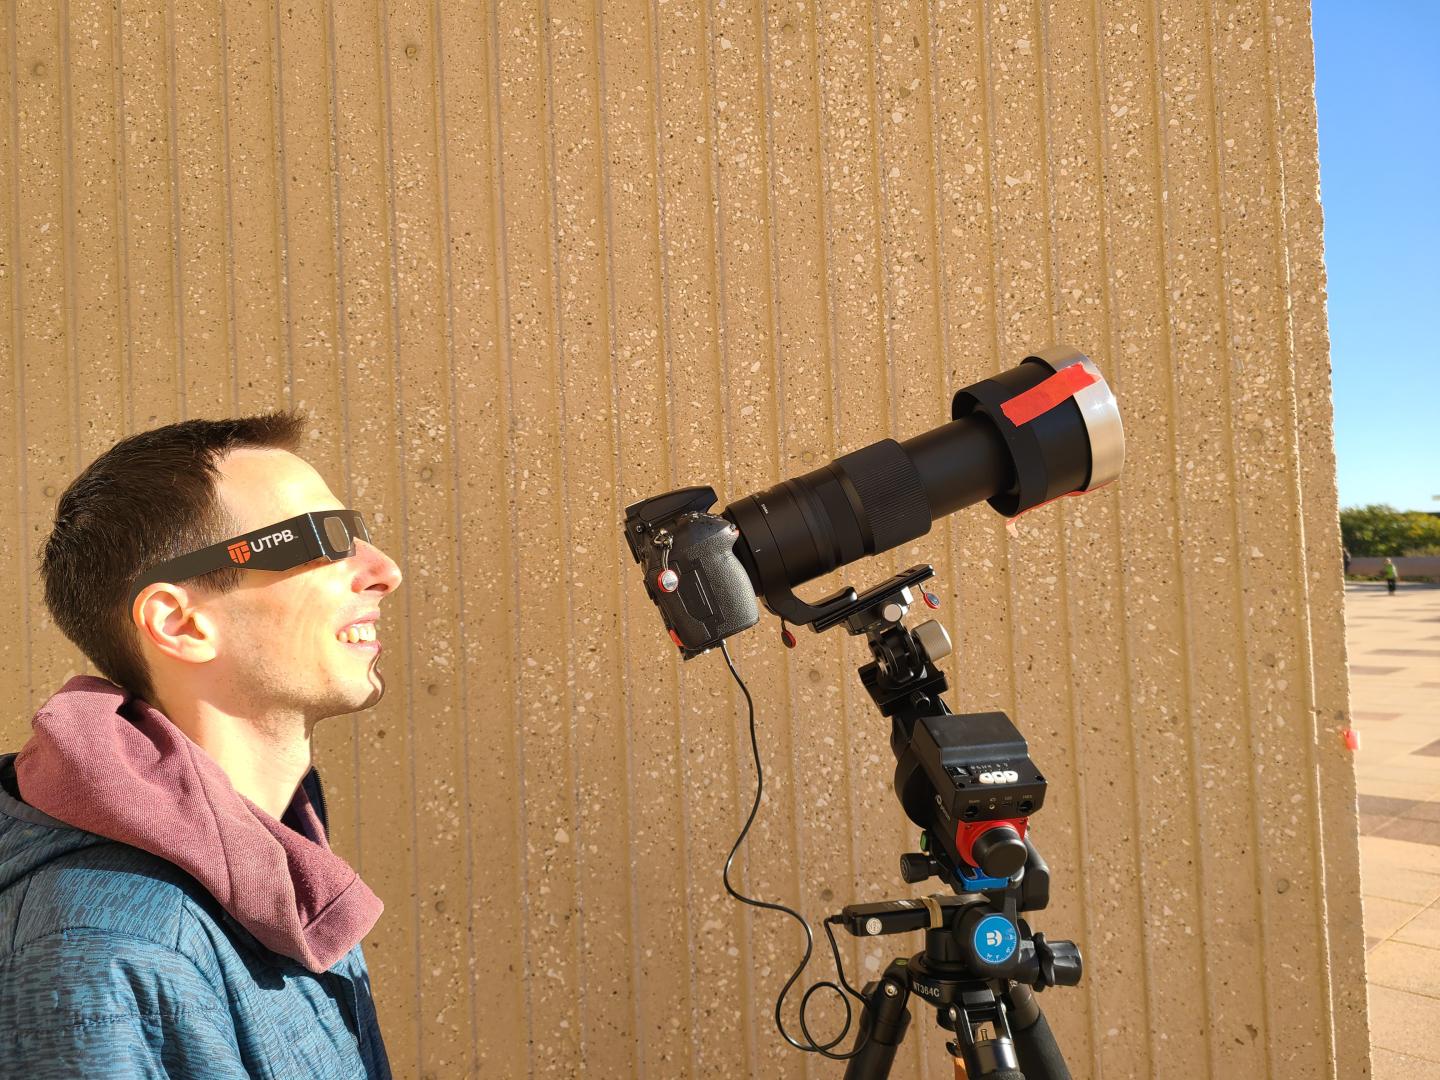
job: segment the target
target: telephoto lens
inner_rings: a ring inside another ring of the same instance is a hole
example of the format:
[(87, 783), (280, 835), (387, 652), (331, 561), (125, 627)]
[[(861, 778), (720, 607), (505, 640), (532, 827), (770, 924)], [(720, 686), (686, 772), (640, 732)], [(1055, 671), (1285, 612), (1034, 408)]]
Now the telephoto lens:
[(1057, 346), (1033, 354), (1012, 369), (963, 389), (953, 397), (951, 422), (903, 442), (883, 440), (837, 458), (828, 465), (732, 503), (723, 512), (741, 534), (733, 549), (758, 593), (775, 612), (795, 622), (810, 622), (815, 609), (794, 600), (792, 588), (867, 555), (876, 555), (926, 534), (935, 520), (985, 499), (1004, 516), (1013, 516), (1061, 496), (1095, 489), (1118, 477), (1124, 460), (1124, 435), (1118, 406), (1101, 373), (1087, 357), (1069, 347)]
[(711, 487), (686, 488), (645, 499), (626, 507), (625, 535), (633, 556), (644, 569), (647, 592), (660, 611), (669, 635), (688, 660), (758, 622), (757, 595), (769, 610), (791, 624), (820, 628), (857, 599), (851, 588), (810, 604), (794, 596), (794, 587), (868, 555), (878, 554), (926, 534), (935, 520), (984, 499), (1003, 515), (1012, 516), (1065, 494), (1092, 490), (1118, 477), (1124, 459), (1124, 436), (1116, 400), (1095, 365), (1072, 348), (1055, 347), (1030, 356), (1012, 369), (963, 389), (952, 399), (951, 422), (902, 442), (888, 438), (840, 457), (824, 467), (736, 501), (717, 517), (709, 511), (717, 499)]

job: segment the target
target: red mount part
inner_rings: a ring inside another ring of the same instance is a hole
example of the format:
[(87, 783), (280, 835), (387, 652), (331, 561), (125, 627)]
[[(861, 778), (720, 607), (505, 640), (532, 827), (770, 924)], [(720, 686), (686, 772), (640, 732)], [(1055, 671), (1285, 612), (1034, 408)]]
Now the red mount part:
[(966, 863), (972, 866), (978, 865), (972, 857), (973, 846), (976, 840), (986, 832), (996, 827), (1008, 825), (1014, 828), (1022, 840), (1025, 838), (1028, 824), (1028, 817), (992, 820), (964, 823), (958, 826), (955, 839), (957, 852)]

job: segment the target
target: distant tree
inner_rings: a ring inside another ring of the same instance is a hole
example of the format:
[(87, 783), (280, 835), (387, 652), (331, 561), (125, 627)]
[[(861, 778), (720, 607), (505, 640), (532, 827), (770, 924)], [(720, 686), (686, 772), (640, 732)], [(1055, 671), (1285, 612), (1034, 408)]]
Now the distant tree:
[(1413, 511), (1404, 515), (1408, 526), (1408, 534), (1402, 554), (1411, 556), (1440, 554), (1440, 518), (1423, 512)]
[(1421, 512), (1401, 512), (1388, 505), (1379, 504), (1341, 509), (1340, 516), (1343, 543), (1354, 556), (1395, 556), (1440, 553), (1440, 518)]

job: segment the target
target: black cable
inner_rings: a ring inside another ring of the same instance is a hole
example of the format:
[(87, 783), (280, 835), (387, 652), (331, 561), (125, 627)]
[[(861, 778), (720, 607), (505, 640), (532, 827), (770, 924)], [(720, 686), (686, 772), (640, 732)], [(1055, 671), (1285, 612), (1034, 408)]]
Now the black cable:
[[(722, 640), (721, 647), (725, 662), (747, 701), (750, 739), (757, 778), (756, 794), (749, 815), (736, 840), (725, 863), (722, 878), (726, 891), (735, 899), (750, 906), (781, 912), (797, 921), (804, 932), (806, 942), (804, 956), (777, 996), (774, 1014), (776, 1028), (788, 1044), (802, 1051), (817, 1053), (832, 1060), (848, 1060), (858, 1055), (868, 1041), (868, 1034), (848, 1053), (831, 1052), (849, 1033), (854, 1014), (847, 992), (859, 1001), (863, 1010), (869, 1003), (846, 980), (832, 925), (843, 920), (838, 916), (830, 916), (824, 923), (840, 983), (823, 979), (810, 986), (802, 996), (799, 1009), (799, 1021), (805, 1042), (797, 1041), (785, 1028), (782, 1017), (783, 1002), (792, 985), (798, 980), (813, 955), (813, 933), (803, 915), (784, 905), (748, 897), (735, 890), (729, 879), (731, 866), (756, 817), (763, 793), (763, 775), (756, 731), (754, 703), (747, 686), (735, 667), (726, 643)], [(812, 995), (824, 987), (837, 993), (846, 1010), (845, 1023), (835, 1038), (820, 1044), (809, 1031), (806, 1019), (806, 1009)]]

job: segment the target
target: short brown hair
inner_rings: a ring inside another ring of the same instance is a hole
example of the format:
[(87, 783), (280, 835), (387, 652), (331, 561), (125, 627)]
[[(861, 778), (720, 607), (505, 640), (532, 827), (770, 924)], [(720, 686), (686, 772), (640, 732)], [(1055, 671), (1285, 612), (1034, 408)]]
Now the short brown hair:
[[(236, 529), (216, 495), (217, 461), (229, 451), (242, 448), (298, 449), (304, 429), (304, 418), (288, 411), (245, 418), (183, 421), (126, 437), (93, 461), (67, 488), (57, 503), (54, 525), (40, 556), (45, 602), (57, 625), (106, 678), (139, 698), (151, 699), (153, 688), (127, 602), (134, 579), (148, 567), (227, 539)], [(226, 567), (195, 579), (205, 590), (223, 593), (239, 585), (240, 571)]]

